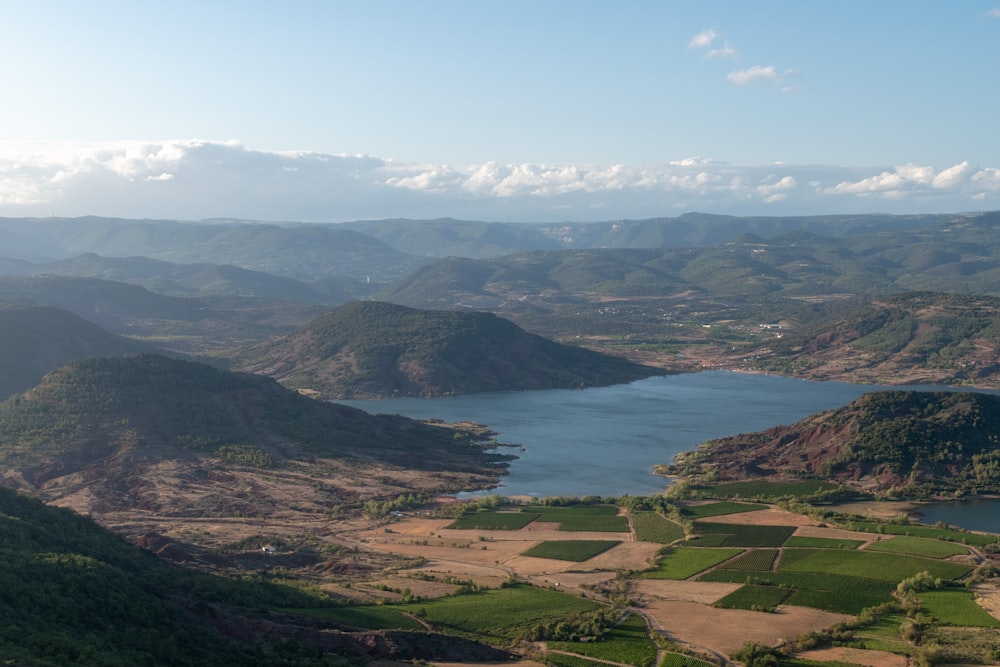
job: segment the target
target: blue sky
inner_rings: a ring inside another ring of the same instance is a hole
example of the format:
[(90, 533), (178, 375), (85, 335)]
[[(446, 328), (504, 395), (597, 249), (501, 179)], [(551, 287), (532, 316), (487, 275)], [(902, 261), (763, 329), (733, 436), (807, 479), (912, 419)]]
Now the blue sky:
[(937, 212), (1000, 209), (1000, 1), (734, 1), (724, 2), (459, 1), (253, 2), (0, 2), (0, 215), (113, 215), (147, 217), (343, 220), (356, 218), (448, 216), (500, 220), (606, 219), (674, 215), (687, 211), (777, 215), (855, 212)]

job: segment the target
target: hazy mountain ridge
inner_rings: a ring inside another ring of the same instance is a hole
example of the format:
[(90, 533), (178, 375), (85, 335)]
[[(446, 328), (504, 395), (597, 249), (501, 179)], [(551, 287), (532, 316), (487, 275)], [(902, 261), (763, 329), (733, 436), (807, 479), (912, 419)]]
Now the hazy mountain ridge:
[(72, 361), (87, 357), (137, 353), (146, 350), (145, 346), (112, 334), (101, 328), (66, 311), (24, 303), (0, 301), (0, 401), (12, 394), (25, 391), (36, 385), (44, 375)]
[(762, 478), (816, 478), (835, 481), (880, 495), (924, 496), (930, 493), (997, 493), (1000, 489), (1000, 396), (973, 392), (934, 392), (888, 391), (868, 393), (844, 407), (813, 415), (792, 425), (708, 441), (693, 452), (679, 456), (671, 472), (695, 477), (705, 475), (723, 481)]
[(622, 383), (659, 374), (659, 370), (573, 346), (563, 345), (526, 332), (509, 321), (488, 313), (418, 310), (381, 302), (363, 301), (343, 305), (294, 333), (237, 354), (236, 365), (242, 370), (266, 374), (294, 388), (313, 391), (326, 398), (405, 396), (425, 396), (519, 389), (575, 388)]

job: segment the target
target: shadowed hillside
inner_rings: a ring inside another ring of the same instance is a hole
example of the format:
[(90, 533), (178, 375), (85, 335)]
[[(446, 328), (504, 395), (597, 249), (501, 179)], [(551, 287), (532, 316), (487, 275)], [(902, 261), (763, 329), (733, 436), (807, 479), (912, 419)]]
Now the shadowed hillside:
[(563, 345), (526, 332), (509, 321), (488, 313), (417, 310), (386, 303), (361, 301), (342, 306), (295, 333), (242, 352), (236, 361), (240, 369), (269, 375), (291, 387), (315, 391), (325, 397), (422, 396), (504, 390), (574, 388), (622, 383), (658, 374), (659, 370), (576, 347)]

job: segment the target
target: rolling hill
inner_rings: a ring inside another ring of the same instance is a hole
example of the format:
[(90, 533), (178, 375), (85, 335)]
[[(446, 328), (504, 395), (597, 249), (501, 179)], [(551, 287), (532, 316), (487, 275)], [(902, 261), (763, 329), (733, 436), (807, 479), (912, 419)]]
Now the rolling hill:
[(324, 516), (332, 507), (396, 493), (490, 487), (503, 472), (501, 457), (484, 452), (470, 433), (393, 416), (372, 416), (359, 410), (306, 398), (266, 377), (226, 372), (201, 364), (148, 354), (134, 356), (93, 358), (74, 362), (47, 375), (34, 389), (0, 403), (0, 460), (3, 464), (2, 482), (99, 518), (113, 515), (122, 523), (213, 516), (269, 517)]
[(314, 391), (325, 398), (405, 396), (429, 396), (490, 391), (553, 388), (575, 388), (628, 382), (661, 373), (657, 370), (581, 348), (559, 344), (524, 331), (512, 323), (489, 313), (417, 310), (383, 302), (361, 301), (343, 305), (294, 333), (244, 351), (237, 356), (236, 364), (241, 370), (269, 375), (292, 388)]
[(35, 386), (45, 374), (72, 361), (88, 357), (138, 353), (146, 350), (146, 346), (114, 335), (89, 322), (66, 311), (28, 303), (0, 301), (0, 400)]
[(845, 407), (812, 415), (796, 424), (704, 442), (696, 451), (679, 456), (670, 471), (688, 477), (708, 476), (723, 481), (765, 478), (816, 478), (833, 481), (881, 496), (923, 497), (930, 494), (979, 493), (1000, 493), (1000, 395), (969, 392), (884, 391), (866, 394)]

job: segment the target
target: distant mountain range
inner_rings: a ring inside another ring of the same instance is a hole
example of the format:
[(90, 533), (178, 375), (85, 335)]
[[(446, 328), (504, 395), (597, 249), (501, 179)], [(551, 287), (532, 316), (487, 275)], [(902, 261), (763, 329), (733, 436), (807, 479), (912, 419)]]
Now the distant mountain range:
[(696, 451), (679, 456), (672, 471), (696, 479), (706, 474), (719, 481), (766, 478), (777, 479), (815, 478), (837, 482), (882, 496), (918, 497), (936, 493), (1000, 493), (1000, 450), (997, 439), (1000, 432), (1000, 396), (973, 392), (936, 392), (886, 391), (867, 394), (844, 407), (811, 416), (795, 424), (709, 441)]
[(236, 354), (236, 368), (268, 375), (293, 388), (311, 391), (325, 398), (423, 396), (491, 391), (560, 388), (578, 388), (623, 383), (662, 373), (658, 370), (578, 347), (560, 344), (526, 332), (507, 320), (488, 313), (419, 310), (382, 302), (364, 301), (343, 305), (298, 331)]

